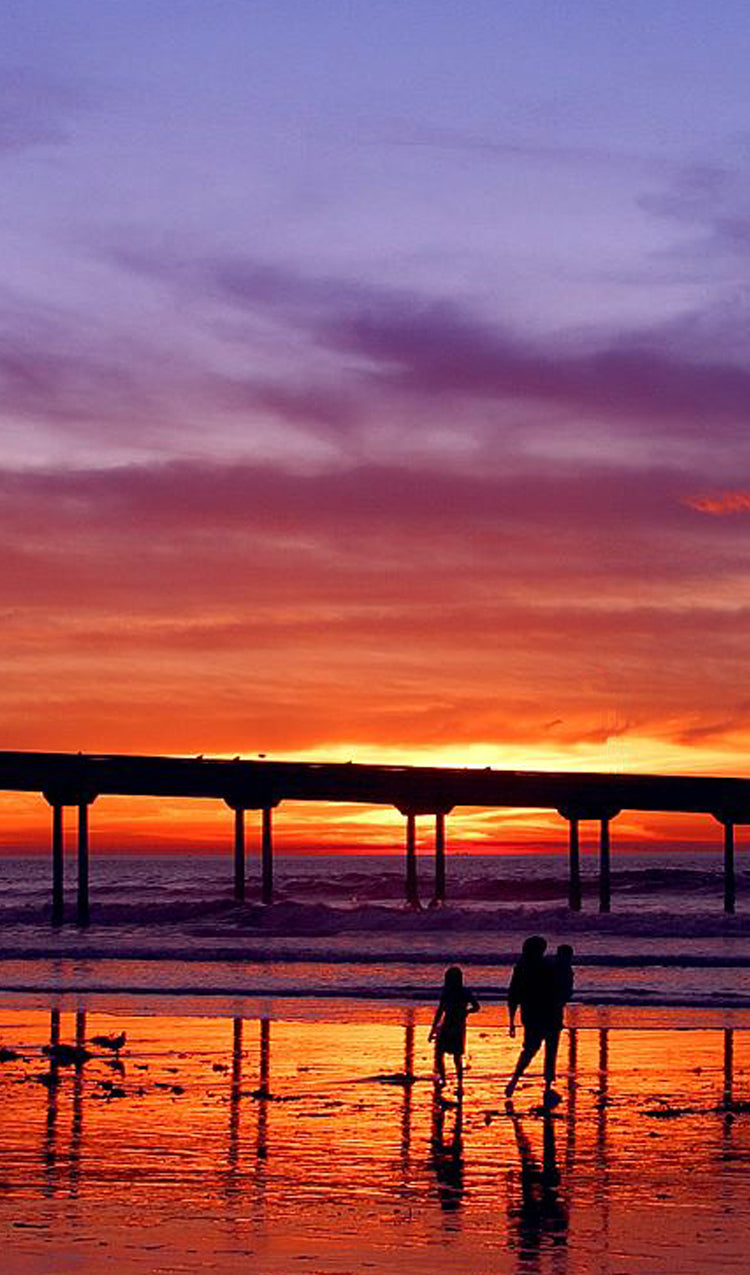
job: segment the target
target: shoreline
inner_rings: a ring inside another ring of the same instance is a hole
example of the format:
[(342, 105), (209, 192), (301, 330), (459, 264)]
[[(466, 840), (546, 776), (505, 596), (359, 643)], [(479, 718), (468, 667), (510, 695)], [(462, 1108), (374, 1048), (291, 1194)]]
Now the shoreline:
[[(362, 1002), (414, 1005), (438, 993), (440, 988), (388, 989), (379, 992), (363, 987), (341, 989), (257, 987), (244, 991), (235, 987), (161, 987), (153, 985), (120, 987), (103, 984), (77, 984), (65, 985), (21, 984), (4, 986), (0, 983), (0, 996), (26, 995), (65, 996), (104, 996), (197, 998), (266, 999), (319, 1001)], [(740, 996), (717, 1003), (715, 996), (711, 1001), (699, 1001), (694, 998), (661, 996), (657, 993), (637, 999), (633, 994), (578, 997), (570, 1005), (590, 1009), (618, 1007), (629, 1011), (647, 1008), (710, 1010), (750, 1010), (750, 997)], [(484, 1004), (503, 1005), (506, 989), (488, 989), (475, 984), (475, 989)]]
[[(0, 989), (0, 1024), (4, 1013), (59, 1010), (65, 1013), (85, 1011), (114, 1019), (124, 1018), (231, 1019), (352, 1024), (375, 1022), (397, 1026), (407, 1021), (429, 1027), (435, 1006), (429, 994), (408, 1000), (395, 997), (372, 997), (365, 992), (354, 995), (338, 996), (325, 992), (280, 994), (255, 990), (242, 994), (231, 990), (198, 995), (155, 989), (148, 993), (111, 988), (67, 988), (61, 989)], [(685, 1032), (730, 1029), (750, 1032), (750, 1005), (712, 1005), (575, 1001), (567, 1007), (565, 1031), (591, 1030), (636, 1031), (664, 1030)], [(480, 1022), (473, 1024), (474, 1033), (490, 1030), (494, 1039), (507, 1038), (506, 1008), (502, 1000), (484, 1000)]]
[[(67, 947), (60, 947), (0, 948), (0, 962), (57, 960), (63, 958), (67, 960), (112, 962), (126, 960), (158, 963), (168, 961), (190, 964), (268, 965), (273, 964), (309, 964), (321, 961), (320, 949), (275, 950), (195, 948), (170, 951), (169, 946), (158, 950), (148, 947), (113, 948)], [(618, 953), (576, 952), (575, 967), (608, 968), (750, 968), (750, 955), (739, 954), (671, 953)], [(367, 953), (325, 949), (325, 962), (329, 965), (434, 965), (441, 956), (435, 952), (400, 952), (378, 951)], [(518, 958), (518, 949), (491, 953), (462, 950), (445, 942), (451, 958), (476, 967), (512, 966)]]

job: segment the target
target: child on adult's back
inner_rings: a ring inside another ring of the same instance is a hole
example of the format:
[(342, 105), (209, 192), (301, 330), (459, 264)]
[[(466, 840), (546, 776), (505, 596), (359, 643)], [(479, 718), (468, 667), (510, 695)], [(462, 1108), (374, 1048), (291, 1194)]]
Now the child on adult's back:
[(463, 1088), (463, 1057), (465, 1052), (466, 1022), (468, 1015), (479, 1010), (480, 1006), (478, 999), (464, 984), (462, 970), (455, 965), (446, 970), (442, 992), (433, 1020), (428, 1039), (436, 1041), (435, 1062), (438, 1083), (441, 1087), (446, 1084), (445, 1055), (449, 1054), (453, 1057), (457, 1082), (457, 1090), (460, 1096)]

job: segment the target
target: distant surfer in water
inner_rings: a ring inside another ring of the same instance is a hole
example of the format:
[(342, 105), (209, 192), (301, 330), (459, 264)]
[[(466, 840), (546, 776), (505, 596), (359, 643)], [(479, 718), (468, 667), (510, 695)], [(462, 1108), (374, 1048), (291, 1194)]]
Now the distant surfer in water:
[(446, 970), (443, 987), (428, 1039), (436, 1041), (435, 1062), (438, 1084), (442, 1087), (446, 1084), (445, 1063), (445, 1054), (452, 1054), (455, 1066), (458, 1096), (463, 1092), (463, 1056), (465, 1051), (466, 1021), (469, 1014), (480, 1010), (479, 999), (464, 985), (462, 969), (454, 965)]
[(554, 958), (546, 956), (547, 942), (542, 936), (535, 935), (525, 940), (520, 957), (514, 968), (508, 992), (509, 1033), (512, 1038), (516, 1035), (515, 1018), (519, 1008), (524, 1029), (523, 1045), (513, 1073), (505, 1089), (506, 1098), (511, 1098), (521, 1077), (540, 1048), (544, 1044), (544, 1106), (553, 1107), (562, 1100), (554, 1088), (557, 1054), (565, 1007), (573, 992), (572, 947), (566, 944), (560, 945)]

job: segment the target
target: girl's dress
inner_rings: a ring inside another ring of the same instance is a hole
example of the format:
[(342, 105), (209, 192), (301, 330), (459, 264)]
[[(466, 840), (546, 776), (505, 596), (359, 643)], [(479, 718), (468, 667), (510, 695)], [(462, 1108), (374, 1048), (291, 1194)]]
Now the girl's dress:
[(437, 1035), (437, 1047), (441, 1052), (456, 1055), (465, 1053), (466, 1022), (469, 1006), (478, 1005), (475, 996), (466, 988), (460, 998), (447, 1000), (442, 997), (440, 1004), (443, 1011), (443, 1017)]

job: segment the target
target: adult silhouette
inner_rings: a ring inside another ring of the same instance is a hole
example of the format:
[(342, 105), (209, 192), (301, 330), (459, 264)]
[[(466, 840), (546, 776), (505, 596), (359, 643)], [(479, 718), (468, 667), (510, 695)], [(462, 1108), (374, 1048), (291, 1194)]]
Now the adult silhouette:
[(514, 968), (508, 992), (509, 1032), (512, 1038), (516, 1033), (515, 1019), (519, 1008), (524, 1029), (523, 1044), (513, 1073), (505, 1089), (506, 1098), (511, 1098), (521, 1077), (540, 1048), (544, 1044), (544, 1102), (547, 1107), (555, 1106), (561, 1099), (554, 1089), (557, 1053), (563, 1022), (563, 1010), (572, 993), (573, 983), (572, 961), (573, 949), (568, 945), (561, 945), (554, 957), (546, 957), (547, 943), (543, 936), (535, 935), (525, 939), (520, 957)]
[(518, 1249), (520, 1260), (519, 1269), (526, 1271), (537, 1269), (542, 1250), (548, 1247), (564, 1251), (568, 1241), (569, 1221), (568, 1209), (560, 1191), (560, 1176), (556, 1157), (555, 1134), (555, 1118), (549, 1111), (544, 1114), (542, 1164), (538, 1162), (520, 1118), (514, 1110), (510, 1114), (520, 1161), (520, 1199), (509, 1205), (509, 1218), (515, 1225), (515, 1234), (510, 1233), (511, 1244)]

